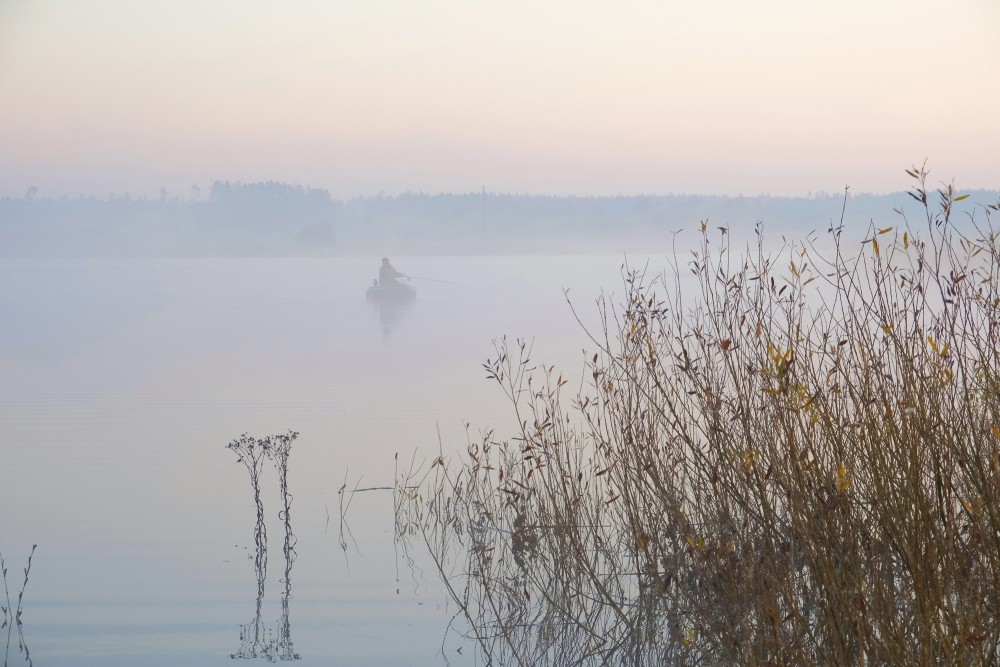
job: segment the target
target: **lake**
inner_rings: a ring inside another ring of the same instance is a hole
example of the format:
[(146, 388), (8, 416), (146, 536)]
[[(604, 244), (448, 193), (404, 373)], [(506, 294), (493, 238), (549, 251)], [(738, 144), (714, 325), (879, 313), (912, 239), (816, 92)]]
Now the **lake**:
[[(558, 366), (575, 383), (583, 380), (583, 348), (594, 350), (566, 302), (565, 288), (587, 323), (597, 323), (594, 299), (602, 289), (621, 295), (621, 256), (403, 257), (392, 260), (405, 273), (443, 282), (415, 281), (416, 301), (394, 305), (369, 303), (363, 293), (377, 272), (379, 258), (151, 260), (8, 260), (0, 262), (0, 541), (14, 607), (32, 544), (37, 544), (24, 597), (21, 635), (0, 633), (9, 665), (27, 664), (22, 639), (34, 665), (223, 665), (270, 645), (273, 659), (298, 657), (302, 663), (375, 665), (474, 664), (475, 646), (447, 628), (455, 613), (427, 562), (408, 563), (393, 540), (392, 494), (386, 490), (354, 494), (348, 513), (348, 549), (341, 549), (339, 487), (392, 486), (396, 466), (462, 451), (469, 433), (496, 426), (498, 435), (513, 434), (512, 410), (498, 387), (486, 380), (482, 366), (499, 336), (534, 340), (534, 360)], [(270, 537), (266, 578), (258, 582), (254, 559), (255, 508), (247, 471), (225, 445), (242, 433), (259, 436), (298, 431), (290, 459), (291, 522), (297, 541), (286, 595), (278, 492), (272, 469), (265, 472), (262, 493)]]

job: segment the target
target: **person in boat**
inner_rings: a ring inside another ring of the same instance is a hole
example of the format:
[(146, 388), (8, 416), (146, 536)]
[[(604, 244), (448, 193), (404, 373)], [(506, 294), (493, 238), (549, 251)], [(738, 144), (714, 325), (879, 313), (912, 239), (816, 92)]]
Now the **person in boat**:
[(379, 271), (379, 284), (383, 286), (395, 285), (398, 284), (398, 279), (405, 276), (391, 265), (388, 258), (382, 258), (382, 262)]

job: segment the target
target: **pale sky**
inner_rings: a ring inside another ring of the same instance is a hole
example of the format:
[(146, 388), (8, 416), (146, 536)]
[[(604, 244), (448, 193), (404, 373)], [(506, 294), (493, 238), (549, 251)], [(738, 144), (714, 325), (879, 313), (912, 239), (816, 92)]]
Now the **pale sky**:
[(1000, 186), (1000, 0), (614, 0), (354, 0), (0, 0), (0, 195), (21, 195), (31, 185), (44, 194), (155, 194), (161, 186), (184, 197), (213, 180), (276, 180), (329, 189), (336, 197), (381, 193), (489, 191), (588, 195), (649, 193), (790, 194), (842, 190), (885, 192), (908, 187), (903, 169), (927, 158), (935, 181), (954, 181), (963, 188)]

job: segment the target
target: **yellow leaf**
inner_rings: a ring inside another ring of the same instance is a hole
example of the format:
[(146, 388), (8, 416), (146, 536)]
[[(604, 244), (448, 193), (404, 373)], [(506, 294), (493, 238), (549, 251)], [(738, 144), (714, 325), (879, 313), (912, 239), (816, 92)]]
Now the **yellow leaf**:
[(932, 336), (928, 335), (927, 339), (932, 348), (936, 353), (940, 353), (937, 343), (935, 341)]
[(904, 238), (903, 236), (904, 245), (904, 249), (908, 249), (909, 243), (909, 241), (908, 232), (904, 232)]
[(836, 487), (839, 492), (845, 492), (851, 485), (851, 481), (847, 474), (845, 466), (841, 463), (838, 468), (836, 478)]
[(966, 194), (955, 198), (954, 201), (961, 201), (968, 198), (971, 195)]
[(745, 450), (739, 454), (741, 454), (743, 465), (747, 473), (751, 472), (757, 461), (760, 455), (758, 450)]
[(876, 239), (872, 237), (872, 242), (874, 250), (876, 256), (879, 256), (879, 246)]
[(890, 227), (879, 230), (878, 235), (883, 235), (892, 231), (894, 227)]

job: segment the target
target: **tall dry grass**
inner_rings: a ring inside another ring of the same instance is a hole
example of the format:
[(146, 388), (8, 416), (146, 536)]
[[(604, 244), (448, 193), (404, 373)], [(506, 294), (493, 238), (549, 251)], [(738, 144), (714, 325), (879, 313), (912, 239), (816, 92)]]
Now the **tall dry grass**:
[(533, 366), (528, 345), (500, 343), (486, 369), (508, 395), (522, 428), (509, 440), (484, 433), (460, 460), (440, 459), (397, 480), (397, 525), (403, 543), (425, 542), (484, 659), (500, 664), (907, 664), (996, 664), (1000, 659), (1000, 254), (992, 219), (1000, 204), (957, 216), (962, 198), (950, 186), (929, 194), (925, 169), (910, 170), (922, 218), (899, 217), (898, 225), (872, 229), (862, 243), (848, 241), (841, 224), (770, 254), (761, 241), (745, 250), (731, 249), (729, 235), (702, 222), (699, 247), (685, 264), (678, 259), (660, 279), (629, 270), (624, 304), (599, 301), (605, 327), (595, 335), (585, 386), (575, 391), (555, 369)]

